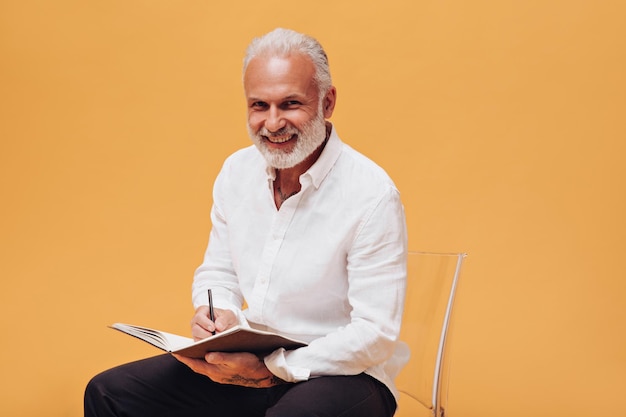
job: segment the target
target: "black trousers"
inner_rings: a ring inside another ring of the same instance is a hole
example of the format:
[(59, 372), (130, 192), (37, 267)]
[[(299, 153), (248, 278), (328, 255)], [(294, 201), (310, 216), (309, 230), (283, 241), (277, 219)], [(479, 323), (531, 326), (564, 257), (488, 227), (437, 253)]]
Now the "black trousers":
[(171, 356), (166, 354), (113, 368), (94, 377), (86, 387), (84, 407), (85, 417), (107, 416), (130, 417), (323, 417), (393, 417), (397, 403), (387, 387), (368, 375), (318, 377), (295, 384), (285, 384), (269, 388), (251, 388), (219, 384), (202, 375), (197, 374)]

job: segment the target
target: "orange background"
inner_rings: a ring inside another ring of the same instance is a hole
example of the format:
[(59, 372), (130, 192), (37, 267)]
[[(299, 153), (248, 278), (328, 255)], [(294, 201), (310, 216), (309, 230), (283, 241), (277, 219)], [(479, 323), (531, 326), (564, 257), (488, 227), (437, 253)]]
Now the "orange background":
[(152, 348), (106, 328), (111, 322), (124, 321), (185, 333), (191, 316), (190, 287), (193, 271), (201, 261), (208, 234), (212, 182), (225, 156), (248, 143), (239, 65), (249, 39), (279, 25), (314, 34), (328, 50), (339, 99), (333, 119), (343, 139), (382, 165), (396, 181), (405, 201), (412, 250), (470, 252), (458, 297), (449, 414), (464, 417), (625, 415), (626, 361), (626, 288), (623, 263), (626, 232), (626, 120), (626, 33), (623, 1), (499, 1), (295, 1), (123, 0), (1, 0), (0, 5), (0, 257), (1, 295), (0, 416), (80, 416), (83, 387), (94, 373), (116, 364), (158, 353)]

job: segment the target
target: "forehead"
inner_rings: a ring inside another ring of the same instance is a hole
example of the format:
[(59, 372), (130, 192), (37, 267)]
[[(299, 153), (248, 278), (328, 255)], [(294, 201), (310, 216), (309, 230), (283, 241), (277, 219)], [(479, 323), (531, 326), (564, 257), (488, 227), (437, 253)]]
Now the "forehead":
[(244, 89), (247, 98), (264, 99), (292, 96), (317, 96), (317, 91), (314, 79), (315, 71), (314, 65), (307, 56), (300, 54), (292, 54), (284, 57), (274, 56), (259, 56), (252, 59), (249, 63), (244, 76)]

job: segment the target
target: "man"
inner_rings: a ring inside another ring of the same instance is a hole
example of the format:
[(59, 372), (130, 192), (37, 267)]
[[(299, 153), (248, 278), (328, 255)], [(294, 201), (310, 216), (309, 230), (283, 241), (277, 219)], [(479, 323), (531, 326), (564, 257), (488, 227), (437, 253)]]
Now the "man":
[[(234, 153), (225, 162), (215, 182), (211, 214), (212, 228), (204, 261), (195, 273), (192, 295), (196, 311), (191, 324), (195, 340), (238, 324), (275, 331), (310, 343), (305, 347), (289, 351), (279, 349), (263, 357), (250, 353), (208, 353), (203, 360), (164, 355), (118, 367), (98, 375), (88, 385), (85, 397), (85, 416), (256, 416), (289, 417), (319, 416), (392, 417), (396, 408), (396, 391), (393, 380), (407, 355), (398, 340), (406, 281), (406, 226), (398, 191), (384, 171), (368, 159), (343, 143), (329, 121), (336, 103), (336, 89), (332, 85), (325, 52), (315, 39), (289, 30), (277, 29), (251, 43), (244, 61), (243, 82), (247, 102), (249, 133), (255, 145)], [(206, 293), (211, 288), (215, 305), (215, 320), (211, 322)]]

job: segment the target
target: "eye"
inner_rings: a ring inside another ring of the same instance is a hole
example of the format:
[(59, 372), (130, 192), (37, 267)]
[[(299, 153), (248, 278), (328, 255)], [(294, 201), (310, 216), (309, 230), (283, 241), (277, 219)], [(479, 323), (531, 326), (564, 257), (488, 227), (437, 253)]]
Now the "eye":
[(255, 101), (250, 104), (250, 108), (257, 110), (264, 110), (268, 108), (268, 107), (267, 103), (260, 101)]
[(291, 109), (296, 108), (301, 106), (303, 104), (299, 101), (295, 100), (288, 100), (283, 103), (282, 107), (286, 109)]

